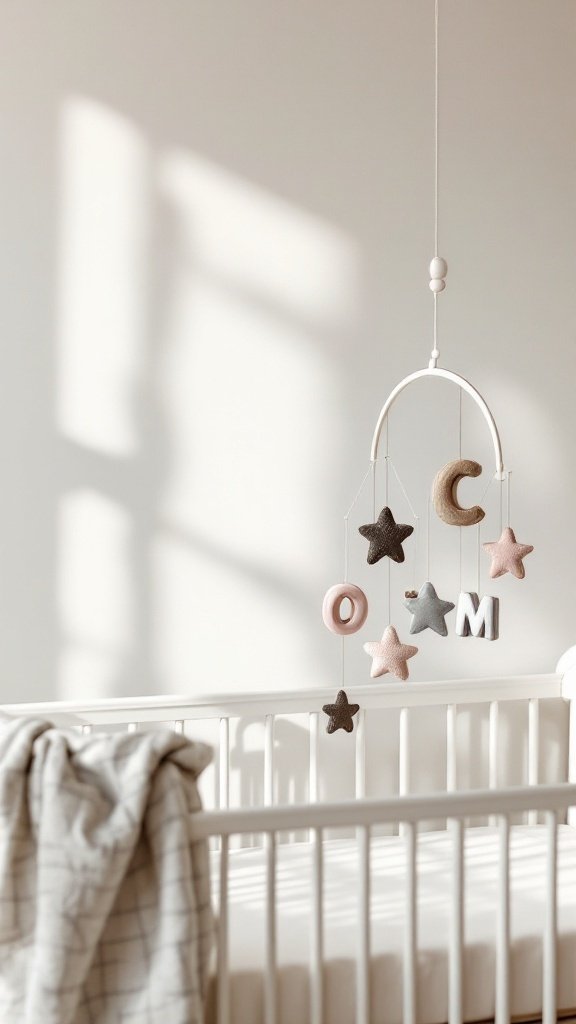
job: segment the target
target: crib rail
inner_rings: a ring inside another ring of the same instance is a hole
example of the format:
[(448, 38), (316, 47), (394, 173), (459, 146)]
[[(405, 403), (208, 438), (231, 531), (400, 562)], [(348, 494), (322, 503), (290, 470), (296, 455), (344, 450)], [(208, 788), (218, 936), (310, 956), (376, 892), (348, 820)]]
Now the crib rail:
[[(85, 724), (100, 725), (112, 724), (185, 721), (222, 718), (278, 716), (318, 711), (332, 692), (323, 687), (303, 690), (201, 695), (172, 695), (148, 697), (97, 699), (88, 701), (23, 703), (3, 705), (2, 710), (9, 714), (50, 717), (57, 725)], [(415, 682), (408, 685), (389, 681), (350, 687), (356, 700), (365, 710), (458, 705), (558, 697), (562, 696), (562, 677), (558, 674), (540, 674), (497, 678)]]
[(433, 819), (462, 819), (490, 816), (506, 816), (531, 810), (544, 811), (561, 811), (576, 805), (576, 784), (563, 783), (556, 785), (546, 785), (502, 788), (496, 791), (486, 790), (471, 790), (452, 793), (434, 793), (427, 795), (398, 797), (382, 800), (369, 799), (327, 803), (277, 806), (198, 812), (191, 819), (190, 834), (192, 841), (213, 836), (227, 836), (258, 832), (264, 833), (332, 828), (348, 828), (391, 824), (416, 823)]
[(498, 905), (496, 925), (496, 977), (495, 1024), (508, 1024), (510, 1017), (510, 814), (537, 810), (545, 815), (546, 839), (546, 910), (543, 925), (542, 1024), (553, 1024), (557, 1018), (557, 834), (559, 814), (576, 804), (576, 784), (560, 784), (477, 791), (324, 804), (194, 813), (189, 824), (191, 841), (220, 836), (218, 967), (218, 1024), (230, 1024), (228, 940), (229, 922), (228, 891), (230, 840), (231, 835), (261, 831), (266, 837), (266, 960), (264, 1004), (264, 1024), (277, 1023), (276, 841), (282, 830), (309, 829), (311, 834), (312, 890), (310, 895), (311, 965), (310, 1017), (312, 1024), (324, 1024), (323, 960), (323, 831), (330, 827), (356, 827), (359, 876), (358, 899), (358, 933), (356, 971), (356, 1024), (371, 1023), (370, 960), (371, 943), (370, 870), (372, 827), (386, 823), (402, 824), (406, 859), (403, 994), (403, 1024), (416, 1024), (417, 1015), (418, 885), (417, 858), (418, 824), (431, 818), (445, 818), (452, 842), (452, 875), (449, 950), (449, 1024), (463, 1024), (464, 887), (464, 823), (467, 818), (491, 816), (498, 826)]
[[(231, 694), (102, 699), (87, 701), (7, 705), (3, 710), (12, 714), (49, 717), (58, 725), (80, 728), (85, 732), (108, 726), (125, 726), (130, 732), (151, 724), (169, 724), (176, 732), (184, 732), (187, 723), (215, 721), (219, 724), (216, 738), (217, 758), (213, 797), (207, 795), (208, 804), (227, 809), (231, 802), (231, 745), (234, 735), (230, 722), (246, 719), (260, 719), (264, 725), (263, 772), (260, 796), (266, 806), (275, 803), (277, 773), (275, 727), (279, 716), (300, 715), (306, 718), (309, 743), (309, 754), (307, 771), (308, 799), (316, 803), (321, 797), (320, 779), (321, 731), (324, 717), (321, 710), (330, 692), (323, 688), (304, 690)], [(446, 791), (458, 790), (457, 767), (457, 709), (470, 704), (489, 705), (488, 778), (490, 789), (497, 789), (500, 740), (500, 706), (509, 701), (523, 701), (527, 708), (527, 781), (531, 786), (539, 783), (540, 704), (542, 700), (564, 696), (562, 677), (559, 673), (510, 677), (426, 682), (405, 684), (396, 682), (371, 683), (353, 688), (354, 700), (360, 704), (355, 727), (354, 790), (357, 800), (366, 797), (366, 716), (372, 710), (399, 711), (398, 792), (401, 797), (410, 793), (411, 735), (411, 709), (444, 707), (446, 716)], [(530, 809), (528, 820), (536, 824), (538, 811)]]

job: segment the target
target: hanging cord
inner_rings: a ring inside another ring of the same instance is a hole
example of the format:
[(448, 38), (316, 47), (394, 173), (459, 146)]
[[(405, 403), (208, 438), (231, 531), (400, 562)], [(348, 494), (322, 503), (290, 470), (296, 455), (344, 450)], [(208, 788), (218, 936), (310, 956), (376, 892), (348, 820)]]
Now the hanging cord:
[[(349, 517), (361, 495), (369, 476), (375, 473), (375, 463), (371, 463), (364, 476), (354, 498), (344, 517), (344, 582), (348, 582), (349, 564)], [(341, 635), (341, 683), (343, 689), (345, 685), (345, 636)]]
[(435, 0), (435, 73), (434, 134), (434, 255), (438, 257), (439, 211), (439, 92), (439, 0)]
[(430, 265), (430, 281), (429, 286), (433, 293), (433, 345), (429, 361), (429, 369), (435, 369), (439, 358), (438, 337), (438, 294), (445, 289), (445, 279), (448, 267), (445, 260), (439, 256), (439, 109), (439, 0), (435, 0), (434, 23), (434, 51), (435, 55), (434, 70), (434, 257)]
[[(463, 527), (459, 525), (459, 592), (462, 592), (462, 574), (463, 552), (463, 537), (462, 533)], [(459, 399), (459, 431), (458, 458), (462, 459), (462, 391), (459, 387), (458, 391)]]
[(430, 540), (431, 518), (431, 503), (430, 494), (428, 494), (427, 501), (427, 519), (426, 542), (426, 580), (430, 582)]
[[(419, 542), (419, 526), (420, 518), (409, 496), (406, 488), (391, 457), (386, 454), (386, 478), (388, 481), (388, 465), (391, 468), (415, 523), (415, 531), (416, 535), (412, 560), (412, 570), (411, 574), (412, 582), (412, 589), (416, 589), (416, 580)], [(391, 567), (390, 560), (388, 560), (388, 591), (389, 619), (391, 616), (391, 599), (390, 595), (391, 589), (390, 579)]]
[(374, 470), (374, 463), (371, 463), (363, 478), (361, 483), (355, 496), (344, 517), (344, 582), (348, 582), (349, 560), (349, 517), (361, 495), (368, 478)]
[[(387, 419), (386, 428), (385, 468), (385, 505), (389, 506), (389, 494), (390, 490), (389, 471), (389, 441), (390, 437), (389, 422)], [(390, 626), (392, 617), (391, 612), (391, 562), (389, 557), (387, 560), (387, 601), (388, 623)]]

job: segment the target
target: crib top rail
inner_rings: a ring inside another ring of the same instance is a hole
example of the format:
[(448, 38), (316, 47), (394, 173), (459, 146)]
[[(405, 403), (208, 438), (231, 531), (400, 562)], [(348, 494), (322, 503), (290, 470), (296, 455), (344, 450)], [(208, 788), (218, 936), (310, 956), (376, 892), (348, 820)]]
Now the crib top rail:
[(190, 837), (194, 841), (213, 836), (228, 836), (252, 833), (273, 833), (287, 831), (360, 827), (404, 823), (416, 823), (433, 819), (458, 819), (479, 818), (531, 811), (560, 811), (576, 806), (576, 785), (568, 783), (510, 787), (493, 790), (478, 790), (396, 797), (385, 799), (369, 799), (321, 803), (194, 812), (190, 820)]
[[(204, 696), (195, 694), (99, 699), (85, 701), (25, 703), (3, 705), (0, 709), (7, 714), (48, 717), (57, 725), (66, 726), (83, 724), (98, 725), (154, 722), (187, 721), (204, 719), (255, 717), (318, 712), (333, 691), (323, 688), (271, 692), (257, 691)], [(349, 686), (349, 690), (364, 709), (385, 709), (458, 705), (491, 702), (552, 698), (564, 696), (561, 674), (546, 674), (405, 683), (388, 682)]]

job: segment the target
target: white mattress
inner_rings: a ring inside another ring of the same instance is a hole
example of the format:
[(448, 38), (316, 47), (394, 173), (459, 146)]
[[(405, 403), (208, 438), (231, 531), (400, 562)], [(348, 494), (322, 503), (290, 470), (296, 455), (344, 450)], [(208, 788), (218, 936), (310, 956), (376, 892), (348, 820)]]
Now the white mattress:
[[(515, 826), (511, 831), (511, 1011), (513, 1015), (537, 1015), (541, 1007), (542, 927), (544, 918), (545, 830), (541, 827)], [(494, 1017), (494, 994), (498, 845), (495, 829), (473, 827), (465, 832), (465, 1020), (484, 1020)], [(418, 914), (418, 1017), (421, 1024), (443, 1024), (448, 1018), (448, 940), (450, 909), (451, 844), (446, 832), (420, 833), (418, 844), (419, 907)], [(232, 1024), (259, 1024), (263, 1022), (262, 983), (265, 958), (265, 884), (264, 855), (261, 849), (244, 849), (230, 854), (230, 959)], [(402, 1020), (402, 958), (405, 864), (403, 842), (396, 837), (380, 837), (372, 842), (372, 905), (371, 1024), (396, 1024)], [(278, 997), (279, 1024), (307, 1024), (309, 1019), (311, 847), (304, 843), (278, 847)], [(356, 843), (349, 839), (325, 842), (325, 1021), (329, 1024), (354, 1024), (355, 972), (358, 879)], [(576, 1008), (576, 828), (559, 827), (559, 1009)], [(208, 1023), (215, 1021), (213, 986), (209, 1001)]]

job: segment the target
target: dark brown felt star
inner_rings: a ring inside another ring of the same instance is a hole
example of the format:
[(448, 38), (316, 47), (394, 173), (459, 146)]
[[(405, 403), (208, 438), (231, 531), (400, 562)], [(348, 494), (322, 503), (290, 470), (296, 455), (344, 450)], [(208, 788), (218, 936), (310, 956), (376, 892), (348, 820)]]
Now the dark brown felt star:
[(337, 695), (335, 703), (324, 705), (322, 709), (325, 714), (329, 716), (329, 721), (327, 727), (327, 733), (330, 734), (341, 728), (350, 733), (354, 729), (353, 717), (359, 710), (359, 704), (349, 704), (345, 691), (340, 690)]
[(413, 526), (406, 524), (397, 524), (389, 508), (385, 507), (379, 515), (376, 523), (369, 524), (359, 527), (359, 533), (370, 541), (370, 545), (367, 558), (368, 564), (374, 564), (386, 555), (398, 563), (404, 562), (405, 557), (401, 543), (413, 533)]

